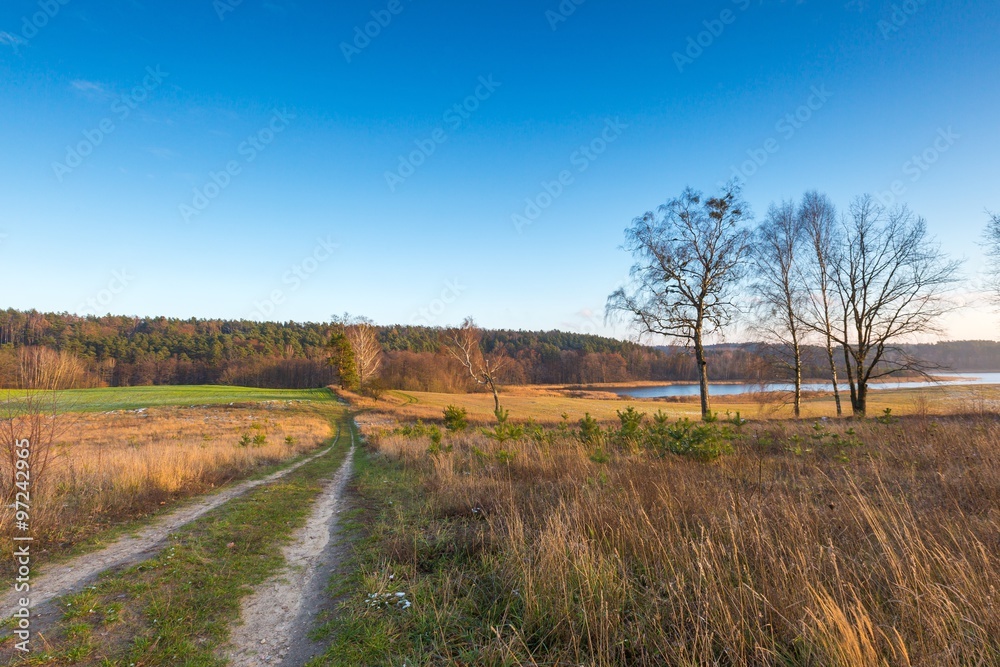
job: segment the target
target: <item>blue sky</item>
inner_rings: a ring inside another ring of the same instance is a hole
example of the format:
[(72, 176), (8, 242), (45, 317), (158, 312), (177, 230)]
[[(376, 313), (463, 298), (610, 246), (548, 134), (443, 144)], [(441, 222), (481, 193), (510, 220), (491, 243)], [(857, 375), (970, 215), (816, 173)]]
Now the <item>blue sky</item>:
[[(463, 4), (410, 0), (331, 3), (284, 0), (206, 0), (178, 3), (7, 0), (0, 11), (0, 306), (120, 314), (320, 320), (349, 310), (383, 322), (453, 324), (469, 314), (490, 327), (600, 331), (604, 299), (626, 275), (631, 260), (619, 247), (630, 219), (690, 186), (709, 191), (738, 171), (755, 212), (811, 188), (826, 191), (841, 208), (860, 192), (887, 193), (921, 213), (949, 252), (966, 258), (970, 281), (984, 264), (978, 240), (988, 209), (998, 209), (1000, 6), (991, 0), (925, 2), (729, 0), (710, 2), (484, 1)], [(997, 338), (997, 316), (978, 306), (949, 321), (950, 338)]]

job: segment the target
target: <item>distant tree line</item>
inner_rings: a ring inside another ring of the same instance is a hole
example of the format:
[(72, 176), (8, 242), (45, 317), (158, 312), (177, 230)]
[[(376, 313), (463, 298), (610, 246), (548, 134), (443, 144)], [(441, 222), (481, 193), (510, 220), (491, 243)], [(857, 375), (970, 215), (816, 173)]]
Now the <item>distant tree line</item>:
[[(61, 374), (60, 387), (130, 386), (156, 384), (228, 384), (246, 386), (300, 388), (325, 386), (341, 381), (329, 344), (337, 331), (352, 332), (352, 353), (366, 345), (368, 364), (358, 377), (358, 384), (376, 375), (384, 387), (418, 391), (463, 392), (477, 389), (462, 364), (443, 345), (444, 330), (430, 327), (368, 325), (362, 328), (375, 342), (357, 339), (359, 318), (334, 318), (328, 323), (263, 323), (243, 321), (78, 316), (30, 311), (0, 310), (0, 387), (17, 386), (21, 370), (18, 349), (43, 348), (62, 353), (60, 367), (73, 369)], [(652, 347), (593, 335), (559, 332), (483, 331), (481, 345), (485, 353), (504, 356), (503, 382), (507, 384), (582, 384), (639, 381), (699, 381), (698, 364), (689, 346)], [(715, 380), (762, 382), (791, 379), (781, 344), (708, 344), (704, 350)], [(902, 354), (924, 360), (929, 364), (956, 370), (1000, 371), (1000, 343), (986, 340), (898, 346)], [(801, 352), (803, 378), (816, 380), (829, 376), (826, 346), (803, 344)], [(838, 372), (846, 374), (841, 350), (837, 347)]]
[[(344, 364), (330, 362), (350, 350), (352, 372), (347, 384), (363, 385), (378, 377), (387, 388), (460, 392), (471, 388), (458, 362), (444, 350), (441, 328), (406, 326), (376, 326), (364, 318), (336, 317), (325, 323), (281, 323), (153, 317), (89, 316), (8, 309), (0, 312), (0, 386), (17, 385), (18, 348), (45, 348), (65, 353), (80, 361), (82, 372), (74, 376), (74, 386), (122, 386), (180, 384), (225, 384), (278, 387), (316, 387), (340, 382)], [(667, 380), (676, 362), (669, 353), (646, 346), (597, 336), (562, 332), (484, 331), (482, 345), (487, 352), (502, 351), (510, 361), (505, 370), (505, 383), (546, 383), (612, 382), (654, 378)], [(331, 350), (331, 341), (338, 341), (339, 350)]]
[(80, 383), (95, 386), (129, 386), (163, 384), (233, 384), (249, 386), (306, 387), (325, 386), (335, 379), (334, 371), (327, 364), (326, 346), (331, 324), (265, 323), (238, 321), (106, 316), (100, 317), (28, 311), (0, 310), (0, 383), (10, 386), (14, 381), (15, 347), (42, 347), (72, 354), (86, 365), (87, 377)]

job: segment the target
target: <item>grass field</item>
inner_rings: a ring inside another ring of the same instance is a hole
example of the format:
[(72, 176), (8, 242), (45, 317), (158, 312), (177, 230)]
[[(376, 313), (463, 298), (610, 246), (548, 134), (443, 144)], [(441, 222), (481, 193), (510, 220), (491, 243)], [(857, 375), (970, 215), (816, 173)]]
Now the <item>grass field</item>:
[[(913, 416), (834, 420), (766, 420), (698, 426), (678, 424), (671, 404), (530, 395), (509, 391), (504, 402), (519, 417), (556, 423), (499, 438), (473, 427), (464, 432), (398, 427), (450, 403), (474, 407), (482, 417), (491, 398), (407, 393), (393, 397), (391, 409), (359, 418), (371, 444), (360, 464), (356, 489), (366, 513), (353, 571), (339, 582), (346, 598), (340, 616), (325, 628), (333, 644), (319, 665), (585, 665), (589, 667), (677, 665), (890, 667), (1000, 665), (1000, 418), (983, 410), (959, 417), (935, 415), (941, 403), (916, 403)], [(587, 437), (575, 422), (584, 410), (602, 416), (631, 403), (648, 413), (641, 428), (631, 432), (613, 418)], [(948, 399), (973, 409), (996, 396), (992, 388)], [(896, 415), (909, 400), (924, 402), (924, 394), (879, 397)], [(657, 406), (672, 412), (669, 424), (655, 425), (650, 417)], [(381, 603), (401, 593), (412, 607)], [(930, 389), (931, 399), (946, 399), (938, 389)], [(573, 417), (560, 426), (562, 411)]]
[(218, 666), (225, 662), (217, 655), (240, 611), (241, 599), (282, 568), (281, 547), (288, 542), (295, 530), (306, 522), (312, 503), (331, 474), (340, 466), (350, 445), (351, 424), (342, 407), (334, 405), (328, 417), (338, 422), (339, 445), (330, 454), (316, 458), (277, 482), (262, 487), (229, 502), (170, 536), (170, 543), (150, 560), (125, 570), (108, 574), (93, 586), (60, 602), (61, 617), (30, 657), (13, 656), (10, 642), (0, 645), (0, 659), (11, 657), (9, 664), (43, 666), (75, 665), (101, 667), (130, 667)]
[[(186, 406), (227, 404), (232, 402), (253, 403), (268, 401), (321, 401), (331, 398), (330, 390), (324, 388), (299, 390), (267, 389), (213, 385), (196, 386), (150, 386), (65, 390), (45, 395), (45, 400), (50, 403), (54, 397), (59, 410), (66, 412), (85, 412), (127, 410), (165, 406)], [(16, 401), (25, 394), (19, 390), (0, 390), (0, 402), (7, 400)]]
[[(600, 421), (615, 420), (617, 411), (631, 405), (650, 414), (662, 410), (675, 418), (701, 418), (697, 397), (678, 399), (640, 399), (622, 398), (605, 389), (584, 389), (553, 386), (549, 387), (507, 387), (500, 399), (514, 421), (530, 419), (552, 425), (559, 423), (565, 413), (574, 422), (588, 413)], [(929, 414), (980, 413), (1000, 408), (1000, 386), (929, 386), (925, 388), (877, 390), (869, 393), (869, 416), (878, 416), (888, 408), (896, 415)], [(438, 420), (447, 405), (465, 407), (471, 420), (482, 423), (493, 422), (493, 399), (486, 393), (460, 394), (390, 391), (378, 403), (351, 395), (352, 402), (367, 408), (384, 411), (401, 419)], [(713, 397), (712, 409), (721, 415), (739, 413), (745, 418), (783, 418), (792, 416), (792, 409), (787, 396), (779, 394)], [(807, 418), (832, 417), (837, 415), (832, 393), (808, 393), (803, 401), (803, 416)], [(849, 396), (842, 396), (845, 414), (850, 414)]]
[[(42, 444), (34, 442), (31, 514), (34, 543), (45, 559), (57, 558), (83, 544), (96, 542), (124, 525), (173, 507), (176, 503), (252, 475), (317, 448), (330, 436), (330, 417), (343, 411), (329, 390), (263, 390), (227, 387), (139, 387), (56, 392), (61, 414), (43, 418), (54, 434), (45, 445), (47, 463), (39, 470)], [(13, 459), (0, 456), (0, 496), (13, 499)], [(7, 504), (0, 508), (0, 533), (8, 537), (13, 528), (14, 507)], [(0, 571), (6, 572), (13, 564), (9, 550), (0, 557)]]
[[(590, 667), (676, 665), (890, 667), (1000, 665), (1000, 426), (997, 387), (933, 387), (872, 393), (871, 419), (817, 419), (834, 413), (830, 396), (809, 396), (803, 421), (786, 420), (790, 408), (777, 396), (720, 398), (713, 404), (722, 421), (706, 426), (677, 420), (699, 415), (696, 400), (630, 400), (596, 389), (521, 386), (504, 391), (502, 402), (522, 428), (490, 433), (484, 427), (494, 421), (491, 396), (392, 391), (378, 402), (346, 394), (363, 413), (358, 420), (369, 441), (359, 454), (353, 488), (360, 511), (354, 555), (333, 586), (341, 609), (320, 632), (331, 648), (311, 665), (586, 665)], [(34, 510), (41, 564), (223, 483), (256, 474), (320, 446), (346, 412), (329, 390), (288, 391), (214, 387), (143, 387), (65, 392), (64, 432), (52, 447), (58, 454)], [(339, 460), (322, 457), (280, 482), (229, 503), (183, 530), (162, 554), (67, 600), (48, 651), (26, 664), (139, 665), (218, 664), (216, 649), (239, 610), (239, 599), (281, 566), (275, 550), (308, 513), (309, 501)], [(440, 423), (445, 405), (466, 406), (473, 426), (453, 434)], [(645, 415), (631, 431), (617, 415), (631, 405)], [(580, 420), (587, 412), (598, 420), (586, 433)], [(653, 423), (659, 409), (670, 419)]]

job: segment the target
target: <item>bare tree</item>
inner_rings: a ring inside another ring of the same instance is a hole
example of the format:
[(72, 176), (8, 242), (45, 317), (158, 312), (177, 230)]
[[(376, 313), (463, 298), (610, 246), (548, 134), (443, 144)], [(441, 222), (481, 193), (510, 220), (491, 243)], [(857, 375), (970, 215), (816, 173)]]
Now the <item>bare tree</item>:
[(369, 386), (372, 380), (377, 377), (381, 368), (383, 357), (383, 350), (378, 338), (378, 329), (371, 320), (363, 317), (353, 317), (346, 313), (341, 317), (333, 317), (333, 323), (343, 325), (344, 333), (351, 345), (357, 370), (357, 377), (359, 385), (363, 388)]
[(757, 320), (755, 328), (780, 345), (783, 352), (780, 356), (781, 363), (793, 376), (794, 397), (793, 406), (795, 418), (801, 417), (802, 373), (802, 340), (804, 327), (801, 323), (804, 297), (797, 257), (802, 241), (802, 230), (794, 202), (785, 202), (780, 205), (772, 204), (765, 219), (755, 231), (752, 257), (754, 268), (752, 291), (757, 300)]
[(50, 348), (33, 346), (18, 348), (18, 366), (19, 386), (28, 389), (36, 389), (55, 390), (76, 388), (93, 384), (82, 361), (72, 353), (54, 350)]
[(992, 217), (988, 224), (985, 237), (987, 245), (987, 255), (989, 260), (988, 271), (990, 285), (993, 291), (993, 297), (995, 302), (1000, 306), (1000, 214), (987, 213)]
[(444, 346), (450, 355), (459, 361), (468, 373), (473, 382), (478, 385), (487, 387), (492, 393), (494, 399), (496, 416), (501, 422), (501, 407), (499, 397), (499, 389), (500, 377), (509, 361), (502, 351), (487, 353), (482, 350), (482, 332), (471, 317), (467, 317), (459, 328), (447, 330), (443, 335)]
[(649, 212), (635, 219), (626, 233), (625, 249), (631, 252), (636, 261), (631, 270), (632, 285), (618, 290), (608, 297), (606, 314), (624, 314), (638, 330), (640, 336), (647, 334), (660, 335), (681, 340), (693, 346), (699, 373), (702, 418), (710, 416), (707, 361), (705, 351), (705, 337), (726, 328), (737, 309), (732, 300), (736, 287), (744, 276), (749, 248), (749, 232), (744, 228), (751, 215), (736, 183), (732, 181), (718, 196), (707, 199), (689, 187), (680, 196), (662, 205), (657, 214)]
[(853, 413), (860, 417), (866, 413), (868, 385), (872, 380), (904, 371), (913, 371), (926, 374), (926, 365), (906, 355), (894, 345), (913, 335), (937, 332), (936, 319), (952, 308), (943, 297), (954, 281), (960, 264), (949, 260), (929, 237), (924, 219), (916, 217), (904, 206), (888, 210), (866, 195), (856, 199), (843, 223), (842, 247), (835, 257), (831, 275), (841, 307), (842, 327), (834, 331), (833, 338), (844, 350)]
[(61, 408), (58, 390), (70, 386), (83, 372), (83, 367), (79, 360), (67, 353), (39, 347), (18, 348), (18, 391), (10, 392), (0, 403), (0, 455), (5, 473), (0, 481), (0, 493), (7, 504), (13, 499), (18, 489), (13, 471), (17, 468), (19, 442), (28, 441), (27, 469), (20, 471), (20, 479), (29, 484), (35, 493), (45, 478), (45, 472), (55, 457), (54, 443), (69, 425)]
[(835, 208), (825, 195), (812, 191), (805, 194), (799, 209), (800, 226), (810, 248), (810, 261), (802, 263), (802, 279), (813, 296), (806, 302), (809, 306), (803, 324), (821, 335), (825, 346), (838, 418), (843, 412), (834, 347), (833, 326), (835, 316), (830, 271), (839, 242)]

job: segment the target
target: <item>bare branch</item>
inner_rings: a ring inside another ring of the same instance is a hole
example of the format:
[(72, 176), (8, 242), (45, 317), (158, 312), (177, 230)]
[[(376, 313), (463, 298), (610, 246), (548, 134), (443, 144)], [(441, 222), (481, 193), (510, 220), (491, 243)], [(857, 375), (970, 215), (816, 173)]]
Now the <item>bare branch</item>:
[(925, 365), (904, 355), (891, 355), (894, 343), (911, 336), (937, 331), (937, 320), (954, 306), (943, 297), (955, 282), (960, 263), (949, 260), (928, 236), (926, 222), (903, 207), (888, 210), (875, 202), (869, 195), (856, 199), (842, 225), (841, 249), (835, 257), (830, 276), (841, 306), (841, 326), (832, 332), (832, 338), (844, 349), (854, 413), (865, 414), (868, 382), (874, 379), (906, 371), (925, 373)]
[(693, 344), (701, 378), (702, 414), (709, 415), (707, 367), (704, 350), (704, 337), (729, 326), (737, 309), (735, 302), (736, 289), (745, 272), (745, 261), (749, 252), (749, 234), (744, 225), (750, 218), (748, 207), (741, 199), (738, 184), (730, 183), (719, 196), (704, 199), (701, 193), (688, 188), (678, 197), (659, 207), (658, 213), (648, 212), (634, 220), (625, 233), (625, 247), (636, 260), (631, 270), (632, 286), (618, 290), (609, 296), (606, 307), (606, 318), (618, 316), (630, 322), (640, 335), (661, 335)]

